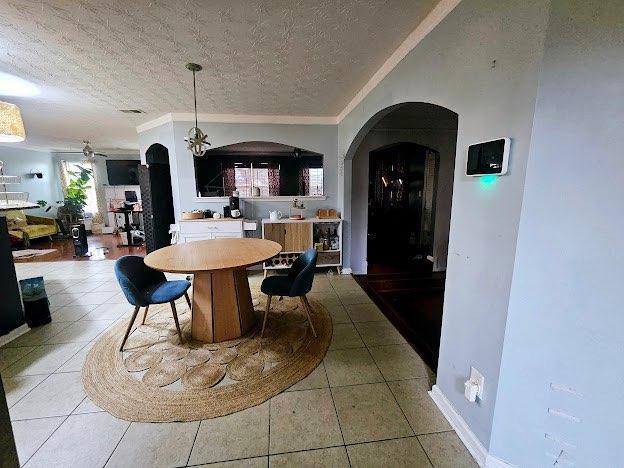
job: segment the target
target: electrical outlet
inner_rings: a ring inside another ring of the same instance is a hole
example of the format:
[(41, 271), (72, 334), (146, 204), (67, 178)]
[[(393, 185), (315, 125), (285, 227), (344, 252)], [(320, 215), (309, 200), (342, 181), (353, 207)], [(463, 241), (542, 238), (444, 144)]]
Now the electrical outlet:
[(476, 395), (479, 399), (483, 400), (484, 386), (484, 377), (478, 370), (473, 367), (471, 367), (470, 379), (469, 380), (477, 385), (477, 391)]
[(483, 399), (484, 379), (483, 375), (473, 367), (471, 368), (470, 378), (465, 382), (465, 389), (464, 394), (466, 399), (471, 402), (475, 402), (478, 397), (481, 401)]

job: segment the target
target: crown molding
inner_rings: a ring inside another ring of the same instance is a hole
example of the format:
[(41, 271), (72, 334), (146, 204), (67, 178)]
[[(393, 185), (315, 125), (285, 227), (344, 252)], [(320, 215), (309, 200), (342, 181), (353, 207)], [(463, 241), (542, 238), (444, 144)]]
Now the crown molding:
[[(338, 122), (335, 117), (329, 116), (299, 116), (277, 115), (260, 115), (238, 114), (216, 114), (198, 113), (197, 119), (199, 123), (229, 123), (252, 124), (271, 124), (294, 125), (336, 125)], [(138, 133), (152, 129), (171, 122), (194, 122), (195, 118), (194, 113), (167, 113), (155, 119), (144, 123), (136, 127)]]
[(47, 153), (51, 153), (51, 150), (47, 147), (39, 145), (31, 145), (27, 143), (27, 139), (23, 142), (15, 143), (0, 143), (0, 148), (5, 148), (3, 147), (14, 149), (31, 151)]
[[(198, 122), (209, 123), (239, 123), (262, 124), (280, 124), (303, 125), (333, 125), (337, 124), (336, 117), (332, 116), (319, 116), (275, 115), (257, 115), (235, 114), (216, 114), (198, 113)], [(193, 113), (172, 113), (172, 120), (177, 121), (194, 122), (195, 118)]]
[(143, 123), (136, 126), (137, 133), (141, 133), (168, 123), (173, 122), (172, 115), (171, 113), (167, 113), (156, 118)]
[[(202, 113), (198, 114), (198, 122), (207, 123), (231, 123), (264, 124), (317, 125), (338, 125), (402, 60), (459, 4), (462, 0), (441, 0), (434, 8), (387, 59), (360, 90), (358, 90), (343, 110), (337, 116), (306, 116), (272, 115), (222, 114), (210, 114)], [(137, 133), (141, 133), (146, 131), (174, 121), (193, 122), (195, 118), (193, 113), (167, 113), (157, 118), (136, 126)]]

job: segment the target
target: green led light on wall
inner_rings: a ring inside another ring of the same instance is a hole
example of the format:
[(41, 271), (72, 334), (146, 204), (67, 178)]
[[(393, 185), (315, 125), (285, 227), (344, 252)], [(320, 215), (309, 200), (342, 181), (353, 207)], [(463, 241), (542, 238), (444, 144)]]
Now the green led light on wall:
[(481, 177), (479, 182), (481, 187), (485, 189), (488, 189), (492, 187), (495, 183), (497, 179), (497, 176), (493, 175), (486, 175)]

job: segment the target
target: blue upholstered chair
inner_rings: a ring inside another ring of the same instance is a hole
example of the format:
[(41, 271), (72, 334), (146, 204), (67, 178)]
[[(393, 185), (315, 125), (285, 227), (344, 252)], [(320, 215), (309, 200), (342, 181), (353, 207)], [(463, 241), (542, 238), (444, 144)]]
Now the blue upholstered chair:
[(262, 326), (261, 339), (264, 333), (268, 314), (270, 310), (271, 302), (273, 296), (278, 296), (299, 297), (309, 322), (310, 326), (315, 337), (317, 336), (311, 318), (311, 308), (306, 296), (312, 287), (317, 259), (317, 251), (314, 249), (308, 249), (297, 258), (290, 269), (287, 275), (271, 276), (264, 279), (261, 286), (261, 291), (267, 295), (267, 303)]
[(128, 255), (118, 259), (115, 264), (115, 274), (122, 290), (129, 303), (135, 306), (133, 314), (120, 347), (120, 351), (122, 351), (140, 308), (145, 306), (145, 310), (142, 323), (144, 324), (150, 304), (160, 304), (169, 302), (172, 309), (173, 316), (181, 343), (182, 337), (174, 301), (184, 295), (190, 309), (191, 305), (187, 291), (191, 285), (190, 281), (183, 280), (167, 281), (164, 273), (153, 269), (145, 265), (143, 257)]

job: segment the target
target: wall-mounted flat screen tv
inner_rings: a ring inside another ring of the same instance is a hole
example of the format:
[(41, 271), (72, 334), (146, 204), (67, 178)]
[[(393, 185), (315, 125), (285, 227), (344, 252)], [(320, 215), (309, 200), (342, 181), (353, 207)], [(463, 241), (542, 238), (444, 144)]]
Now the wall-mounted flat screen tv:
[(108, 179), (108, 185), (139, 185), (138, 173), (138, 169), (140, 162), (139, 160), (107, 160), (106, 163)]

